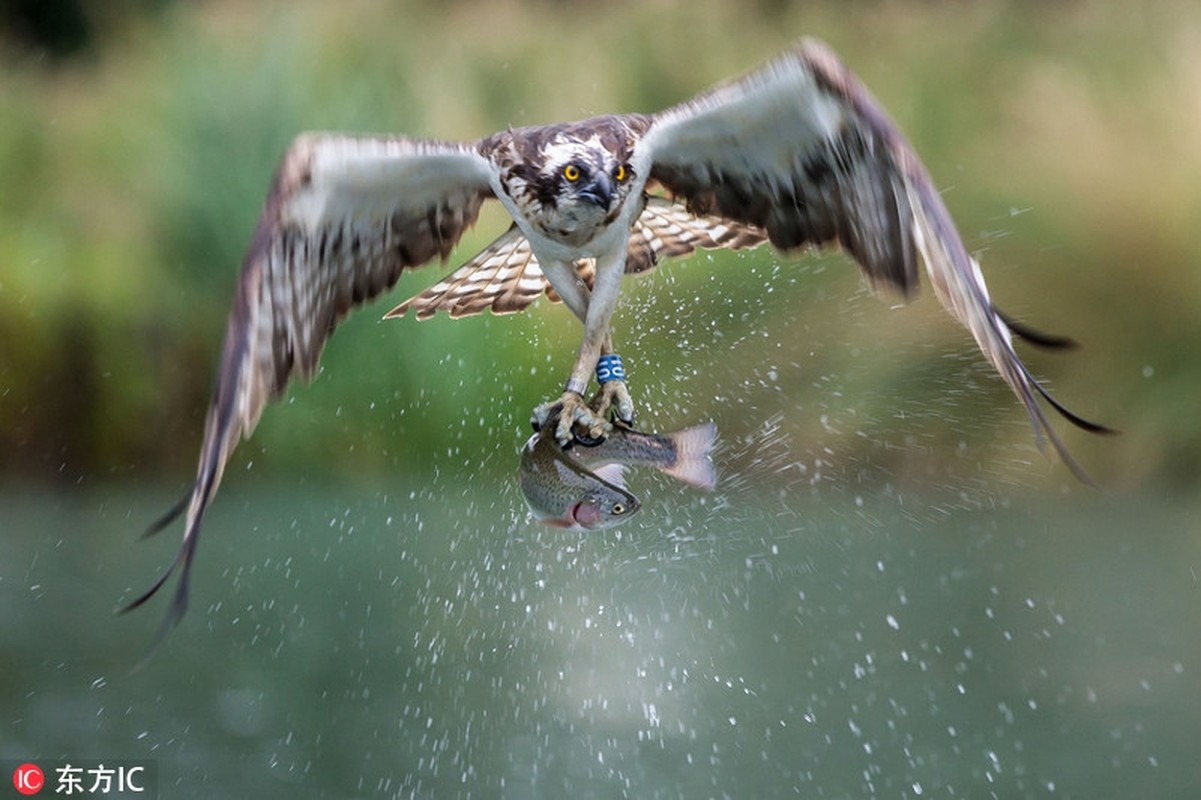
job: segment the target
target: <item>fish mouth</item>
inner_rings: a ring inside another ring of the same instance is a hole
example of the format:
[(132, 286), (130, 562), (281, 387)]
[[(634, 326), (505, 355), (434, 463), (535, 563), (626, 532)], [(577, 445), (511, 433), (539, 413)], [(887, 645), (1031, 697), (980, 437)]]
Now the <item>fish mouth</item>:
[(577, 515), (580, 507), (583, 501), (579, 501), (568, 507), (562, 517), (537, 517), (537, 521), (548, 526), (570, 530), (583, 530), (584, 526), (580, 522)]
[(564, 522), (570, 522), (565, 527), (577, 529), (581, 529), (584, 527), (581, 523), (578, 517), (578, 513), (583, 501), (578, 501), (570, 506), (567, 510)]

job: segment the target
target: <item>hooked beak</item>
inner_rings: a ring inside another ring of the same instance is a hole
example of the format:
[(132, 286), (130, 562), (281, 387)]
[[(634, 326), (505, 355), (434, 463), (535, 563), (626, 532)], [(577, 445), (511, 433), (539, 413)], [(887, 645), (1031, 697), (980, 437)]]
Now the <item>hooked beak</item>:
[(610, 206), (613, 196), (614, 185), (609, 175), (604, 172), (598, 172), (593, 180), (581, 188), (579, 197), (607, 210)]

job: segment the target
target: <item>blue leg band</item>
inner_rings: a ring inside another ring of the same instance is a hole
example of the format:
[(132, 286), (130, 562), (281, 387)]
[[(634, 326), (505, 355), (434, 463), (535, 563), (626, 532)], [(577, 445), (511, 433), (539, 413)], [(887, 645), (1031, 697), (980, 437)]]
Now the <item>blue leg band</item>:
[(598, 360), (596, 368), (596, 376), (598, 384), (603, 384), (614, 380), (621, 381), (625, 381), (626, 375), (621, 357), (616, 354), (606, 354), (601, 356)]

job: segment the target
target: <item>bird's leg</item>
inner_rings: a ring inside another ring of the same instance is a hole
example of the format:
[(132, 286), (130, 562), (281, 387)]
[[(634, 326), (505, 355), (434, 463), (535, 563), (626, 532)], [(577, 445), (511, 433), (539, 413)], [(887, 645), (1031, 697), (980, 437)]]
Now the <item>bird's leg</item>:
[[(577, 422), (587, 427), (589, 436), (602, 439), (606, 432), (600, 428), (593, 434), (591, 409), (584, 403), (582, 395), (587, 388), (589, 376), (578, 379), (574, 376), (568, 380), (563, 393), (558, 399), (546, 402), (536, 407), (532, 412), (531, 423), (535, 430), (541, 430), (548, 425), (554, 425), (559, 442), (565, 446), (573, 439), (572, 429)], [(574, 264), (546, 259), (541, 265), (545, 275), (565, 303), (581, 321), (586, 323), (590, 296), (590, 291), (580, 278)]]
[(593, 412), (598, 416), (606, 419), (611, 409), (616, 418), (622, 422), (632, 425), (634, 412), (633, 402), (628, 390), (624, 368), (621, 358), (614, 353), (610, 336), (606, 336), (601, 348), (596, 370), (599, 388), (589, 404)]
[[(555, 424), (555, 439), (566, 448), (576, 437), (577, 431), (589, 439), (602, 440), (611, 432), (611, 425), (602, 413), (597, 413), (583, 398), (603, 349), (607, 347), (610, 353), (609, 323), (617, 302), (624, 270), (625, 250), (624, 246), (614, 249), (616, 256), (598, 259), (593, 289), (590, 294), (580, 281), (573, 265), (559, 263), (543, 264), (544, 273), (568, 306), (584, 321), (585, 331), (571, 374), (560, 399), (536, 407), (531, 422), (539, 430), (549, 424)], [(622, 416), (633, 417), (633, 406), (622, 379), (619, 387), (602, 388), (596, 401), (607, 409), (616, 399), (619, 412), (628, 412)]]
[(583, 398), (583, 393), (587, 388), (600, 351), (599, 343), (591, 342), (587, 330), (571, 375), (560, 398), (543, 404), (534, 409), (531, 422), (537, 431), (548, 425), (553, 425), (556, 439), (562, 447), (567, 447), (577, 438), (598, 442), (607, 437), (612, 427), (604, 417), (595, 412)]

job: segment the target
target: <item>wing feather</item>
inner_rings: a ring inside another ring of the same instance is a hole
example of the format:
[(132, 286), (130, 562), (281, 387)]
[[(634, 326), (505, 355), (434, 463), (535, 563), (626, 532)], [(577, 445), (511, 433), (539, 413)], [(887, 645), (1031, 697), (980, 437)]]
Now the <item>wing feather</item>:
[[(411, 310), (418, 319), (427, 319), (440, 310), (455, 318), (472, 315), (488, 310), (497, 315), (523, 311), (544, 293), (553, 303), (560, 300), (541, 270), (527, 240), (515, 224), (479, 254), (428, 289), (406, 300), (387, 314), (387, 318), (402, 316)], [(629, 238), (626, 270), (628, 274), (642, 273), (654, 268), (661, 259), (688, 255), (698, 249), (755, 247), (767, 239), (762, 230), (720, 217), (694, 215), (681, 204), (661, 197), (648, 197), (644, 210), (633, 226)], [(595, 260), (589, 258), (576, 261), (576, 271), (585, 285), (591, 288), (595, 274)]]
[(648, 197), (646, 205), (633, 227), (630, 235), (626, 265), (626, 273), (642, 273), (654, 268), (661, 259), (686, 256), (698, 249), (739, 249), (756, 247), (767, 239), (766, 234), (762, 229), (725, 217), (713, 215), (698, 215), (689, 210), (684, 204), (660, 197)]
[(496, 240), (473, 258), (426, 290), (404, 301), (386, 314), (385, 318), (401, 317), (411, 310), (419, 320), (427, 319), (440, 310), (447, 312), (454, 318), (473, 315), (488, 309), (499, 315), (523, 310), (549, 287), (527, 240), (515, 223)]
[[(913, 177), (928, 180), (901, 133), (865, 89), (822, 44), (809, 40), (739, 81), (728, 83), (653, 117), (652, 124), (636, 155), (649, 161), (649, 176), (698, 214), (714, 214), (761, 228), (778, 249), (791, 250), (807, 245), (840, 244), (857, 260), (874, 288), (889, 286), (907, 295), (916, 290), (918, 256), (910, 234), (911, 211), (905, 182)], [(921, 175), (909, 174), (915, 166)]]
[[(1047, 392), (1033, 379), (1014, 351), (1010, 327), (991, 301), (977, 262), (969, 255), (930, 176), (907, 140), (874, 97), (823, 43), (804, 39), (795, 48), (741, 79), (720, 86), (651, 118), (651, 126), (635, 152), (635, 167), (699, 214), (716, 214), (762, 230), (775, 246), (785, 251), (804, 246), (840, 245), (855, 259), (874, 290), (893, 289), (908, 297), (917, 292), (919, 264), (924, 264), (936, 295), (952, 316), (970, 330), (982, 352), (1026, 408), (1040, 445), (1047, 439), (1079, 478), (1090, 481), (1051, 428), (1037, 398)], [(1090, 430), (1107, 430), (1069, 413), (1066, 418)]]
[(186, 512), (184, 538), (178, 558), (156, 584), (125, 607), (130, 610), (151, 598), (176, 567), (183, 573), (172, 606), (160, 629), (160, 637), (185, 611), (189, 567), (203, 516), (218, 487), (225, 466), (238, 440), (251, 434), (266, 404), (284, 391), (292, 377), (307, 379), (314, 374), (324, 345), (338, 323), (354, 309), (392, 287), (403, 269), (446, 257), (478, 215), (482, 201), (491, 196), (489, 163), (468, 145), (398, 138), (351, 137), (331, 134), (306, 134), (295, 140), (282, 161), (243, 264), (227, 328), (215, 389), (208, 409), (197, 477), (187, 500), (174, 513)]

